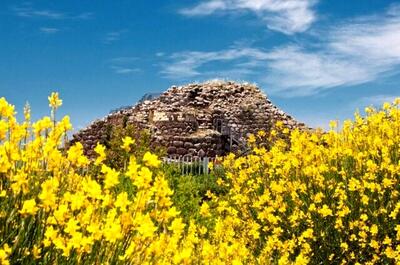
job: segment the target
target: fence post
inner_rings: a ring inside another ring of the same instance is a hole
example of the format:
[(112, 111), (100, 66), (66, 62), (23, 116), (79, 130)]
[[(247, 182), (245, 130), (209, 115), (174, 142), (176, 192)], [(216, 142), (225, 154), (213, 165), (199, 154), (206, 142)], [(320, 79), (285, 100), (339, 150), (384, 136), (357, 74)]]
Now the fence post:
[(208, 175), (208, 168), (209, 158), (208, 157), (204, 157), (204, 169), (205, 175)]
[(183, 156), (182, 159), (183, 170), (183, 174), (186, 174), (186, 169), (185, 156)]
[(201, 168), (200, 159), (198, 156), (197, 159), (196, 164), (198, 168), (198, 173), (200, 176), (201, 172)]
[(193, 158), (191, 155), (190, 160), (191, 160), (190, 164), (191, 168), (191, 172), (189, 173), (193, 174)]
[(186, 160), (186, 174), (189, 174), (190, 173), (190, 169), (189, 158), (187, 155)]

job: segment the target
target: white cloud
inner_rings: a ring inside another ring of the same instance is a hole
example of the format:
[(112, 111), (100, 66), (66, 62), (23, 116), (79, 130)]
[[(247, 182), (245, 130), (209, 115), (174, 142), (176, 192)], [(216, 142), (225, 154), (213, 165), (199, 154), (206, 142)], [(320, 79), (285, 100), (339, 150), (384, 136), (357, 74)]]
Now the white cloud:
[(135, 62), (138, 60), (138, 57), (126, 56), (124, 57), (117, 57), (110, 60), (111, 63), (118, 63), (123, 64)]
[(53, 34), (59, 32), (59, 29), (58, 28), (48, 27), (41, 27), (39, 30), (43, 33), (49, 34)]
[(315, 51), (310, 51), (294, 46), (287, 48), (281, 48), (271, 53), (274, 59), (266, 65), (270, 71), (264, 81), (278, 91), (285, 91), (290, 94), (299, 95), (315, 94), (322, 90), (344, 85), (348, 86), (366, 83), (396, 72), (400, 65), (400, 12), (394, 12), (393, 7), (385, 14), (380, 16), (364, 17), (353, 20), (325, 31), (320, 32), (320, 48)]
[[(261, 50), (252, 48), (239, 48), (233, 47), (229, 49), (215, 52), (192, 52), (194, 51), (176, 53), (169, 57), (174, 63), (165, 63), (161, 72), (166, 77), (174, 79), (187, 79), (195, 77), (210, 78), (233, 77), (233, 74), (247, 75), (253, 73), (253, 68), (257, 68), (269, 55)], [(226, 69), (200, 71), (200, 68), (207, 64), (217, 62), (229, 63), (231, 65)]]
[(266, 23), (267, 27), (273, 30), (282, 32), (286, 34), (291, 34), (306, 31), (316, 19), (316, 15), (312, 9), (318, 0), (206, 0), (191, 8), (185, 8), (179, 11), (182, 14), (188, 16), (205, 16), (221, 12), (228, 13), (232, 12), (236, 13), (245, 11), (254, 13), (263, 21)]
[(375, 78), (372, 72), (367, 67), (361, 67), (358, 63), (351, 60), (339, 59), (336, 54), (330, 54), (325, 51), (315, 52), (309, 52), (304, 50), (297, 46), (291, 46), (283, 48), (279, 48), (269, 54), (270, 56), (269, 61), (266, 62), (266, 75), (262, 79), (263, 83), (267, 84), (269, 92), (285, 96), (298, 96), (315, 94), (322, 90), (343, 85), (353, 85), (370, 81)]
[(39, 9), (35, 8), (30, 4), (22, 4), (24, 5), (12, 7), (12, 9), (16, 15), (20, 17), (31, 18), (41, 18), (55, 20), (70, 19), (74, 19), (83, 20), (90, 19), (93, 17), (93, 13), (88, 12), (75, 15), (48, 9)]
[(73, 19), (87, 20), (95, 18), (94, 17), (94, 13), (92, 12), (85, 12), (80, 14), (79, 14), (75, 16), (70, 17)]
[[(313, 94), (325, 89), (342, 85), (356, 84), (372, 80), (374, 76), (366, 69), (360, 68), (358, 65), (348, 61), (338, 60), (333, 56), (328, 54), (307, 52), (296, 46), (288, 46), (286, 47), (280, 47), (271, 51), (267, 51), (255, 48), (237, 47), (233, 47), (226, 50), (211, 52), (184, 52), (176, 53), (170, 56), (171, 63), (166, 63), (161, 72), (164, 76), (173, 79), (181, 79), (200, 78), (204, 79), (215, 78), (241, 79), (254, 78), (262, 84), (267, 85), (269, 93), (290, 96), (308, 95)], [(220, 67), (214, 70), (210, 70), (213, 64), (218, 64)]]
[(129, 74), (136, 73), (142, 71), (138, 68), (133, 68), (118, 66), (111, 66), (111, 67), (114, 71), (115, 73), (120, 74)]
[(328, 49), (332, 49), (345, 56), (353, 56), (362, 59), (367, 59), (381, 66), (389, 66), (400, 62), (400, 12), (393, 14), (391, 10), (386, 16), (373, 18), (366, 20), (355, 21), (348, 25), (345, 25), (338, 27), (332, 31), (329, 38)]
[(130, 57), (127, 56), (123, 57), (117, 57), (112, 59), (107, 62), (114, 73), (119, 74), (130, 74), (137, 73), (142, 71), (141, 69), (135, 66), (135, 62), (136, 64), (138, 59), (137, 57)]
[(128, 32), (129, 31), (125, 29), (123, 30), (115, 31), (107, 33), (105, 39), (104, 38), (104, 43), (109, 44), (120, 40), (124, 34)]
[(29, 6), (30, 7), (17, 7), (13, 8), (17, 16), (30, 18), (35, 17), (40, 17), (50, 19), (63, 19), (67, 16), (65, 15), (67, 14), (51, 10), (36, 10)]
[[(333, 27), (320, 29), (317, 36), (317, 45), (308, 41), (303, 41), (302, 45), (296, 44), (277, 47), (268, 51), (258, 48), (242, 47), (231, 47), (225, 50), (204, 52), (194, 51), (188, 51), (176, 53), (169, 56), (169, 61), (164, 64), (161, 72), (164, 76), (175, 79), (225, 77), (235, 79), (234, 72), (240, 73), (240, 78), (250, 79), (266, 86), (268, 92), (282, 96), (302, 96), (316, 94), (325, 90), (340, 86), (350, 86), (370, 82), (394, 73), (398, 72), (400, 64), (400, 8), (391, 7), (385, 14), (358, 18)], [(215, 64), (219, 66), (217, 70), (211, 71), (206, 69)], [(229, 76), (221, 76), (225, 73)]]

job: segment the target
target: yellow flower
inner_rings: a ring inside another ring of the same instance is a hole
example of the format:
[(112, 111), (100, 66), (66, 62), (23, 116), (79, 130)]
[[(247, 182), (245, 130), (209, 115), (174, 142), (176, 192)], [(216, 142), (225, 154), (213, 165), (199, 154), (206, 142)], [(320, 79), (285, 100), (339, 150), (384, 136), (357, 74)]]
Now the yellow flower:
[(191, 248), (184, 248), (184, 249), (174, 255), (173, 260), (174, 264), (187, 264), (189, 263), (192, 252)]
[(372, 248), (376, 249), (376, 250), (380, 248), (380, 244), (375, 240), (371, 240), (370, 245)]
[(284, 124), (283, 122), (279, 120), (279, 121), (276, 122), (275, 125), (277, 128), (281, 128), (285, 125)]
[(59, 204), (57, 209), (54, 212), (54, 217), (58, 223), (59, 223), (63, 224), (69, 211), (68, 206), (67, 204)]
[(261, 131), (258, 131), (257, 136), (260, 138), (264, 137), (266, 134), (267, 133), (263, 130), (259, 130)]
[(84, 166), (88, 164), (89, 162), (88, 158), (84, 155), (83, 150), (83, 146), (80, 142), (76, 142), (72, 147), (71, 146), (67, 152), (68, 156), (68, 160), (74, 165), (80, 166)]
[(208, 203), (205, 202), (201, 205), (200, 210), (200, 214), (205, 217), (209, 217), (211, 215), (209, 210), (209, 206)]
[(64, 116), (61, 120), (59, 124), (60, 128), (62, 128), (63, 132), (68, 132), (66, 131), (72, 130), (72, 125), (70, 121), (70, 117), (67, 115), (68, 116)]
[(15, 107), (7, 102), (4, 97), (1, 97), (0, 100), (0, 116), (8, 118), (14, 117), (13, 116), (15, 113), (14, 108), (15, 110)]
[(91, 237), (95, 240), (99, 240), (101, 238), (102, 234), (101, 230), (100, 229), (100, 225), (97, 223), (91, 223), (87, 226), (87, 230), (91, 235)]
[(143, 161), (147, 166), (152, 167), (158, 168), (160, 166), (161, 162), (158, 158), (157, 155), (155, 155), (149, 152), (146, 152), (143, 157)]
[(343, 250), (347, 251), (348, 249), (348, 244), (344, 242), (340, 244), (340, 246)]
[(317, 193), (314, 197), (314, 201), (315, 203), (319, 203), (323, 201), (321, 200), (325, 197), (323, 193), (321, 192)]
[(179, 215), (180, 214), (179, 210), (178, 212), (175, 206), (174, 206), (170, 208), (169, 209), (167, 212), (167, 218), (173, 218)]
[(35, 215), (38, 210), (37, 206), (36, 208), (36, 203), (35, 199), (29, 199), (31, 200), (26, 200), (24, 201), (22, 209), (19, 212), (20, 214), (25, 215)]
[(309, 238), (309, 239), (313, 238), (313, 232), (314, 232), (312, 228), (310, 228), (306, 230), (302, 233), (302, 236), (305, 238)]
[(113, 187), (119, 184), (119, 172), (118, 172), (114, 169), (110, 168), (103, 164), (101, 169), (101, 173), (105, 174), (104, 179), (105, 188), (108, 189)]
[(39, 259), (41, 256), (41, 249), (35, 245), (34, 244), (32, 251), (32, 252), (34, 259)]
[(56, 208), (57, 197), (56, 192), (58, 189), (59, 185), (59, 181), (55, 178), (44, 181), (41, 185), (42, 190), (38, 197), (41, 201), (45, 209), (50, 208)]
[(49, 106), (52, 108), (56, 109), (62, 105), (62, 101), (63, 100), (59, 99), (59, 95), (58, 92), (52, 92), (50, 96), (48, 98), (49, 102)]
[(9, 247), (7, 243), (4, 244), (2, 249), (0, 249), (0, 264), (2, 264), (6, 265), (10, 264), (8, 260), (8, 256), (10, 255), (12, 251), (10, 247)]
[(384, 252), (387, 257), (391, 259), (397, 258), (395, 257), (397, 256), (398, 258), (398, 253), (397, 255), (396, 251), (392, 250), (394, 249), (392, 248), (389, 246), (390, 247), (386, 247), (385, 252)]
[(98, 143), (97, 142), (96, 148), (95, 146), (94, 150), (97, 154), (98, 156), (95, 161), (95, 165), (100, 165), (106, 158), (105, 149), (106, 149), (102, 144)]
[(309, 263), (309, 258), (308, 258), (302, 254), (300, 253), (301, 254), (297, 256), (295, 262), (296, 265), (304, 265)]
[(8, 129), (9, 126), (7, 122), (3, 120), (0, 120), (0, 141), (5, 139), (7, 135), (8, 131), (9, 127)]
[(384, 245), (390, 245), (392, 242), (392, 240), (387, 236), (386, 236), (383, 242)]
[(332, 216), (332, 211), (325, 203), (322, 208), (319, 211), (319, 212), (323, 217)]
[(149, 215), (147, 214), (145, 215), (140, 217), (140, 224), (138, 228), (137, 229), (139, 233), (145, 237), (152, 237), (154, 232), (158, 229), (157, 228), (152, 221)]
[(332, 120), (329, 122), (329, 126), (332, 130), (333, 129), (337, 128), (338, 124), (338, 121), (334, 120)]
[(260, 236), (259, 230), (261, 226), (256, 222), (253, 221), (253, 223), (252, 221), (250, 225), (249, 223), (250, 228), (249, 235), (253, 237), (251, 238), (258, 239)]
[(64, 232), (69, 234), (72, 235), (76, 233), (80, 228), (78, 224), (78, 221), (72, 218), (67, 222), (67, 225), (65, 229), (64, 228)]
[(375, 236), (378, 232), (378, 226), (375, 224), (371, 226), (370, 231), (373, 236)]
[(125, 151), (129, 152), (131, 149), (130, 145), (135, 143), (135, 140), (128, 136), (126, 136), (123, 140), (122, 139), (123, 143), (121, 146)]
[(123, 193), (118, 194), (117, 198), (114, 204), (117, 207), (123, 212), (126, 212), (126, 209), (131, 203), (128, 198), (128, 194), (125, 192), (121, 192)]
[(24, 111), (24, 115), (25, 121), (30, 121), (31, 117), (31, 111), (29, 103), (28, 102), (25, 104)]
[(382, 109), (383, 108), (385, 110), (387, 110), (391, 108), (391, 104), (387, 102), (383, 103)]
[(45, 238), (43, 242), (45, 247), (46, 247), (50, 246), (52, 241), (53, 241), (57, 238), (58, 234), (56, 230), (55, 230), (53, 226), (48, 226), (46, 229), (45, 234)]
[(142, 189), (146, 189), (150, 187), (152, 179), (153, 174), (150, 170), (150, 169), (144, 166), (143, 166), (138, 173), (137, 177), (134, 180), (133, 184), (137, 186), (138, 188)]
[(368, 220), (368, 215), (364, 214), (361, 214), (360, 217), (361, 220), (366, 221)]
[(180, 235), (183, 231), (186, 225), (182, 222), (182, 218), (175, 218), (172, 222), (170, 226), (168, 228), (169, 230), (174, 232), (175, 234)]
[(250, 134), (248, 137), (248, 140), (247, 140), (249, 144), (254, 144), (256, 141), (255, 135), (254, 134)]
[(207, 232), (208, 231), (206, 227), (202, 226), (200, 227), (199, 228), (199, 232), (201, 235), (205, 235)]
[(112, 222), (114, 223), (108, 223), (103, 230), (104, 236), (106, 239), (108, 241), (112, 243), (116, 242), (117, 240), (122, 238), (123, 236), (120, 223)]

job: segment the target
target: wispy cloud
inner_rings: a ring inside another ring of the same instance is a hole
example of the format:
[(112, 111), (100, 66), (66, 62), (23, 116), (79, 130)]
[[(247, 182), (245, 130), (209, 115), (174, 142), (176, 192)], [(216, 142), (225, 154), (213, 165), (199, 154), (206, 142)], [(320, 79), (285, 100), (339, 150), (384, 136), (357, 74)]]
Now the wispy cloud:
[(400, 65), (400, 9), (390, 8), (388, 12), (380, 16), (362, 17), (349, 21), (344, 24), (320, 32), (320, 47), (316, 50), (306, 49), (312, 45), (306, 43), (303, 47), (291, 46), (284, 48), (279, 48), (271, 53), (273, 58), (267, 65), (269, 72), (264, 81), (272, 86), (278, 91), (285, 91), (291, 94), (313, 94), (326, 89), (344, 85), (348, 86), (366, 83), (397, 72)]
[(112, 58), (108, 63), (113, 72), (117, 74), (129, 74), (138, 73), (142, 71), (139, 67), (136, 66), (136, 65), (138, 58), (136, 57), (131, 57), (127, 56), (125, 57), (120, 57)]
[(349, 86), (368, 82), (376, 79), (378, 73), (372, 69), (372, 65), (363, 65), (355, 58), (341, 58), (342, 55), (324, 49), (316, 52), (312, 52), (298, 46), (290, 46), (278, 48), (271, 52), (269, 60), (265, 64), (266, 69), (264, 77), (261, 77), (261, 81), (268, 86), (271, 93), (278, 94), (284, 96), (301, 96), (315, 94), (328, 89), (344, 85)]
[(107, 33), (105, 38), (104, 39), (104, 43), (109, 44), (120, 40), (124, 34), (128, 32), (128, 30), (124, 29), (125, 30), (114, 31)]
[(113, 69), (114, 73), (119, 74), (129, 74), (141, 72), (141, 69), (137, 68), (132, 68), (120, 66), (111, 66), (111, 69)]
[(14, 10), (16, 15), (21, 17), (25, 17), (29, 18), (38, 17), (50, 19), (64, 19), (66, 16), (66, 14), (52, 10), (38, 9), (34, 9), (34, 8), (30, 6), (27, 6), (23, 7), (14, 7), (13, 10)]
[(83, 12), (85, 13), (81, 13), (75, 16), (71, 16), (70, 18), (75, 19), (86, 20), (93, 19), (94, 17), (94, 13), (92, 12)]
[(72, 14), (58, 11), (49, 9), (43, 9), (35, 8), (30, 4), (26, 4), (19, 6), (15, 6), (11, 8), (15, 14), (16, 15), (20, 17), (31, 18), (39, 18), (55, 20), (71, 19), (84, 20), (93, 18), (93, 13), (88, 12), (84, 13), (76, 14)]
[(124, 57), (120, 57), (112, 58), (110, 61), (110, 63), (115, 64), (123, 64), (136, 62), (138, 59), (138, 57), (126, 56)]
[[(248, 75), (247, 74), (253, 73), (255, 69), (260, 65), (266, 65), (262, 62), (269, 57), (269, 54), (259, 49), (251, 48), (242, 48), (232, 47), (226, 50), (207, 52), (197, 52), (193, 51), (181, 52), (172, 54), (169, 58), (174, 63), (164, 63), (161, 73), (163, 76), (174, 79), (188, 79), (196, 77), (205, 78), (219, 78), (226, 77), (230, 73), (238, 74), (239, 73)], [(202, 70), (203, 67), (212, 62), (216, 62), (229, 63), (230, 67), (226, 69), (220, 69), (210, 70), (210, 66), (208, 70)]]
[[(393, 6), (384, 14), (350, 20), (334, 27), (320, 29), (316, 35), (318, 46), (316, 47), (315, 42), (305, 41), (300, 44), (294, 44), (276, 47), (269, 51), (259, 48), (238, 46), (219, 51), (185, 51), (172, 54), (163, 64), (162, 75), (174, 79), (178, 79), (224, 77), (223, 74), (228, 74), (227, 78), (235, 78), (234, 73), (239, 73), (242, 78), (249, 78), (268, 87), (268, 92), (283, 96), (302, 96), (316, 94), (325, 90), (340, 86), (350, 86), (370, 82), (398, 71), (400, 66), (400, 8)], [(210, 72), (211, 62), (219, 67)]]
[(251, 12), (257, 15), (266, 24), (269, 29), (282, 32), (286, 34), (294, 34), (294, 33), (306, 31), (316, 19), (316, 15), (312, 8), (317, 2), (317, 0), (206, 0), (194, 6), (194, 7), (181, 9), (179, 12), (186, 16), (205, 16), (217, 13), (232, 13)]
[(38, 29), (43, 33), (50, 34), (54, 34), (60, 31), (58, 28), (50, 27), (42, 27)]

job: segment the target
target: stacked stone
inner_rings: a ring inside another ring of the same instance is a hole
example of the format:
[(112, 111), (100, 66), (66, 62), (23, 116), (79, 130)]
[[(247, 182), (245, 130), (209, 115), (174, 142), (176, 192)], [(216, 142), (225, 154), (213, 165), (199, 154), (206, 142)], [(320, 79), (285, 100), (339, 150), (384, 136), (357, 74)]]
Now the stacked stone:
[(107, 141), (107, 133), (110, 127), (120, 124), (132, 124), (140, 128), (147, 128), (152, 134), (152, 143), (165, 147), (169, 155), (176, 155), (209, 156), (222, 155), (231, 150), (227, 144), (228, 139), (215, 129), (215, 120), (221, 121), (243, 140), (248, 134), (263, 130), (268, 131), (275, 122), (280, 121), (289, 129), (299, 128), (304, 129), (305, 125), (297, 121), (272, 104), (270, 100), (254, 84), (216, 81), (208, 81), (210, 82), (190, 84), (183, 86), (173, 86), (155, 99), (144, 101), (131, 108), (121, 110), (93, 123), (87, 128), (75, 134), (72, 142), (79, 141), (83, 143), (86, 153), (92, 155), (94, 146), (98, 143)]

